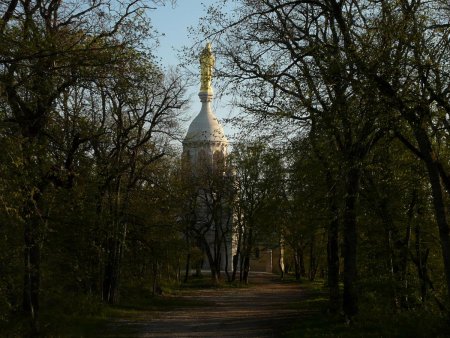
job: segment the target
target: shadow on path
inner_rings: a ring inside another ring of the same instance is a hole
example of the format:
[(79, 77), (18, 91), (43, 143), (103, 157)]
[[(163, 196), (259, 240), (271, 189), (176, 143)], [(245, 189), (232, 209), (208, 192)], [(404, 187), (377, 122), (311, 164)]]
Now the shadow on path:
[(304, 315), (305, 311), (300, 312), (296, 304), (305, 299), (305, 293), (299, 284), (280, 281), (278, 277), (272, 274), (264, 273), (252, 273), (250, 277), (251, 287), (243, 288), (199, 289), (186, 291), (180, 298), (187, 300), (201, 301), (204, 306), (178, 308), (170, 311), (152, 313), (151, 318), (140, 318), (136, 321), (128, 319), (116, 321), (111, 328), (111, 332), (127, 332), (127, 334), (112, 334), (108, 336), (125, 337), (279, 337)]

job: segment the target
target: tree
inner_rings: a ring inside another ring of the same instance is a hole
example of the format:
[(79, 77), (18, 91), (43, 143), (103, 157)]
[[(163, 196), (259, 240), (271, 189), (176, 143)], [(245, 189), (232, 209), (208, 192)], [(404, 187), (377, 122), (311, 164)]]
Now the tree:
[[(284, 173), (281, 155), (274, 150), (257, 141), (251, 144), (236, 144), (230, 157), (233, 168), (236, 194), (234, 209), (236, 220), (237, 251), (236, 258), (233, 263), (233, 276), (235, 276), (238, 265), (238, 259), (240, 259), (240, 279), (248, 284), (248, 274), (250, 270), (250, 259), (256, 244), (272, 245), (271, 239), (276, 238), (280, 235), (280, 222), (278, 217), (281, 206)], [(280, 238), (275, 241), (279, 244)]]
[(94, 153), (99, 203), (98, 214), (99, 222), (107, 235), (104, 244), (107, 255), (102, 289), (104, 300), (112, 304), (118, 301), (118, 288), (121, 264), (129, 220), (130, 199), (135, 189), (144, 182), (147, 168), (167, 154), (170, 149), (167, 145), (168, 137), (177, 135), (179, 109), (185, 104), (183, 82), (174, 74), (164, 75), (141, 56), (131, 53), (127, 67), (99, 85), (99, 113), (105, 113), (97, 130), (107, 129), (110, 133), (105, 133), (91, 144)]
[(231, 230), (233, 219), (232, 209), (234, 196), (233, 185), (233, 179), (227, 159), (220, 150), (208, 155), (205, 151), (200, 151), (196, 160), (188, 157), (183, 159), (183, 185), (184, 191), (181, 195), (183, 199), (182, 203), (185, 207), (182, 211), (182, 218), (186, 228), (185, 234), (189, 243), (193, 239), (195, 243), (206, 256), (211, 274), (212, 282), (218, 283), (222, 267), (228, 277), (228, 268), (230, 263), (228, 258), (231, 253)]
[[(333, 139), (333, 146), (327, 150), (336, 152), (336, 157), (341, 163), (342, 177), (346, 184), (344, 189), (345, 203), (343, 216), (344, 256), (344, 309), (349, 318), (357, 313), (357, 233), (356, 214), (361, 174), (365, 159), (373, 146), (383, 135), (386, 130), (383, 111), (384, 107), (377, 97), (370, 95), (372, 89), (367, 83), (354, 81), (358, 76), (345, 54), (340, 51), (343, 36), (339, 29), (339, 23), (333, 15), (332, 6), (327, 3), (288, 2), (267, 0), (255, 5), (253, 1), (241, 1), (236, 19), (223, 20), (223, 16), (210, 16), (210, 30), (203, 27), (203, 31), (210, 31), (217, 40), (216, 44), (224, 61), (218, 73), (233, 85), (235, 93), (245, 98), (239, 105), (250, 113), (268, 118), (272, 116), (291, 119), (297, 123), (299, 134), (303, 132), (304, 122), (308, 121), (310, 125), (306, 128), (311, 134), (322, 133)], [(352, 25), (350, 17), (348, 25)]]
[(291, 176), (289, 182), (289, 207), (291, 218), (288, 223), (286, 241), (291, 244), (296, 253), (296, 274), (298, 278), (302, 275), (306, 277), (304, 257), (308, 242), (307, 239), (316, 233), (320, 234), (324, 230), (326, 230), (327, 240), (327, 285), (330, 291), (329, 308), (331, 312), (335, 313), (340, 309), (339, 286), (340, 270), (339, 247), (339, 227), (341, 222), (343, 205), (340, 197), (343, 188), (340, 178), (342, 174), (342, 170), (334, 152), (330, 151), (330, 147), (333, 147), (333, 140), (325, 138), (320, 134), (310, 134), (306, 137), (301, 137), (293, 142), (290, 152), (293, 162), (290, 166), (291, 170)]
[[(447, 19), (440, 15), (441, 11), (448, 11), (448, 5), (440, 1), (425, 2), (421, 1), (411, 1), (390, 2), (382, 4), (367, 2), (362, 6), (354, 1), (346, 2), (353, 15), (351, 20), (363, 24), (357, 29), (345, 19), (341, 11), (343, 4), (331, 0), (331, 12), (338, 24), (338, 28), (342, 35), (342, 50), (361, 76), (361, 80), (370, 82), (377, 91), (390, 105), (392, 115), (399, 114), (413, 137), (413, 142), (403, 135), (399, 124), (394, 128), (400, 140), (415, 154), (425, 162), (432, 191), (435, 217), (438, 228), (448, 290), (450, 290), (450, 244), (448, 220), (444, 201), (450, 190), (447, 170), (440, 157), (445, 158), (446, 150), (441, 151), (436, 147), (446, 135), (447, 116), (442, 112), (447, 112), (443, 98), (448, 96), (446, 81), (447, 64), (441, 61), (444, 55), (448, 54), (447, 43), (442, 44), (447, 38), (448, 26)], [(442, 125), (444, 134), (437, 132)], [(373, 19), (371, 13), (380, 13)]]
[[(110, 76), (110, 72), (126, 67), (130, 57), (129, 51), (141, 47), (147, 36), (148, 21), (144, 13), (148, 7), (139, 0), (122, 2), (111, 1), (71, 3), (63, 4), (59, 1), (13, 1), (1, 5), (0, 81), (2, 108), (2, 136), (6, 141), (15, 139), (17, 149), (13, 154), (15, 162), (21, 163), (20, 172), (16, 171), (9, 178), (19, 183), (17, 189), (21, 196), (16, 207), (18, 217), (23, 224), (24, 238), (24, 254), (23, 313), (29, 318), (31, 335), (39, 332), (39, 323), (42, 250), (55, 189), (73, 186), (77, 164), (76, 155), (86, 150), (85, 146), (95, 135), (86, 135), (86, 130), (63, 129), (69, 127), (87, 127), (86, 117), (77, 115), (63, 115), (58, 108), (60, 103), (70, 109), (79, 109), (78, 102), (71, 103), (66, 99), (68, 94), (74, 94), (73, 87), (89, 87), (92, 83), (102, 81)], [(62, 143), (57, 143), (55, 132), (60, 128), (67, 132)]]

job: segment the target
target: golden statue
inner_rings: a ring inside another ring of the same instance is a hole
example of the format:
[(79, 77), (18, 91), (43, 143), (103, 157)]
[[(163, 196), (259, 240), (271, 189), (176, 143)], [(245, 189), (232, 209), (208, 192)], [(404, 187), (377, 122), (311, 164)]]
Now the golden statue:
[(208, 42), (205, 47), (202, 51), (200, 55), (201, 80), (201, 85), (200, 92), (212, 92), (212, 87), (211, 87), (213, 68), (215, 64), (215, 58), (212, 51), (211, 43)]

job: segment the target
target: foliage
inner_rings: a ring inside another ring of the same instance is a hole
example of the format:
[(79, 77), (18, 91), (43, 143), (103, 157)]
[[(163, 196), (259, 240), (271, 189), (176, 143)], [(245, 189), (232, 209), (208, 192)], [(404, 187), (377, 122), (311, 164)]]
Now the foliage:
[[(12, 326), (22, 335), (38, 336), (55, 313), (61, 312), (74, 317), (96, 312), (99, 301), (118, 302), (123, 259), (128, 244), (127, 233), (139, 226), (142, 211), (131, 208), (159, 173), (167, 155), (173, 152), (168, 141), (178, 133), (178, 111), (186, 102), (184, 98), (184, 84), (176, 74), (164, 74), (155, 64), (152, 56), (142, 43), (153, 38), (146, 12), (149, 3), (138, 1), (65, 2), (53, 1), (11, 1), (9, 5), (1, 3), (0, 46), (0, 142), (3, 146), (0, 181), (1, 197), (0, 327)], [(176, 243), (177, 239), (173, 235), (167, 240)], [(153, 199), (160, 191), (150, 191)]]
[[(448, 315), (450, 282), (450, 246), (447, 204), (450, 190), (448, 170), (448, 61), (448, 4), (442, 1), (294, 1), (264, 0), (259, 2), (240, 0), (211, 7), (198, 29), (203, 38), (213, 39), (221, 59), (217, 71), (224, 87), (233, 95), (250, 122), (247, 126), (258, 133), (272, 136), (273, 143), (281, 136), (283, 149), (287, 154), (289, 188), (285, 197), (284, 214), (290, 216), (282, 230), (297, 262), (297, 276), (301, 274), (305, 237), (323, 231), (326, 241), (319, 250), (327, 251), (327, 261), (321, 272), (328, 277), (330, 311), (337, 313), (341, 307), (348, 321), (357, 320), (360, 306), (367, 313), (366, 303), (388, 304), (393, 313), (408, 316), (408, 311), (420, 313), (431, 303), (443, 316)], [(313, 243), (311, 239), (309, 260), (315, 267)], [(375, 299), (367, 300), (364, 295), (376, 292)], [(341, 298), (339, 280), (343, 281), (343, 293)], [(287, 135), (281, 131), (288, 124)]]

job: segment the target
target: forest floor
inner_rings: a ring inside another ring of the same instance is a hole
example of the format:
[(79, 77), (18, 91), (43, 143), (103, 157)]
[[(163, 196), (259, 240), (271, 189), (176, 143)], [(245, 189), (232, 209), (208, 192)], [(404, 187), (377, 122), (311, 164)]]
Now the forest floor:
[(298, 282), (290, 281), (282, 281), (279, 276), (266, 273), (251, 273), (250, 278), (250, 286), (240, 287), (224, 287), (220, 288), (200, 287), (181, 289), (178, 293), (160, 296), (162, 302), (166, 301), (174, 306), (167, 307), (157, 307), (153, 310), (133, 311), (123, 318), (117, 318), (108, 325), (102, 336), (107, 337), (284, 337), (289, 330), (301, 320), (318, 314), (318, 306), (301, 306), (306, 302), (317, 296), (317, 292), (311, 291), (311, 288), (305, 289)]

